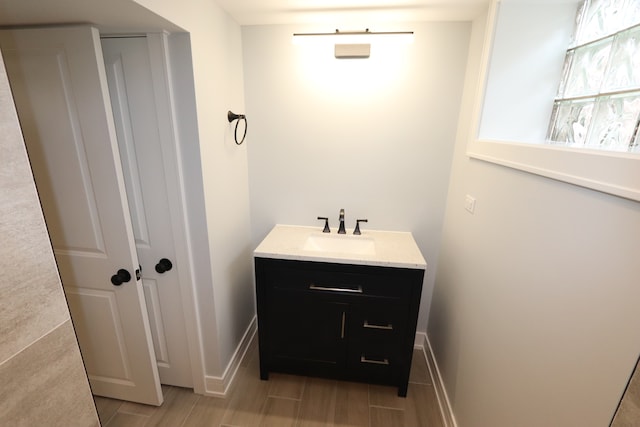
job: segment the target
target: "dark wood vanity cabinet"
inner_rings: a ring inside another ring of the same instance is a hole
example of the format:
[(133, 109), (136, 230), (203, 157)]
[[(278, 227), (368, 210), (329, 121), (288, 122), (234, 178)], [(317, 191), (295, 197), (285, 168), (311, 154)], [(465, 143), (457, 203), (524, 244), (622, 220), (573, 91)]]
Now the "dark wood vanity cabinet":
[(398, 395), (406, 397), (424, 270), (403, 268), (355, 265), (265, 258), (255, 257), (255, 263), (261, 379), (267, 380), (270, 372), (282, 372), (398, 386)]

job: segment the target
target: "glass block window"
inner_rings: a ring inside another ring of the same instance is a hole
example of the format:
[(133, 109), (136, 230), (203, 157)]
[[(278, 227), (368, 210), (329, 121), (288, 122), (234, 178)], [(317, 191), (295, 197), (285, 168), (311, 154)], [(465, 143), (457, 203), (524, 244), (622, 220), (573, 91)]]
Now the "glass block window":
[(612, 151), (640, 152), (640, 0), (584, 0), (578, 9), (573, 39), (566, 55), (560, 84), (553, 108), (547, 139), (549, 143), (574, 147), (594, 148)]

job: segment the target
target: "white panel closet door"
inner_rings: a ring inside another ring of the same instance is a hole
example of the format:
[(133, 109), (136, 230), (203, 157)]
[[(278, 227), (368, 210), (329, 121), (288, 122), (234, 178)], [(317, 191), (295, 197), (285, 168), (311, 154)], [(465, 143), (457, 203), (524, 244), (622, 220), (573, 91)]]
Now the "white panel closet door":
[(170, 200), (167, 192), (168, 183), (164, 167), (167, 163), (162, 150), (156, 103), (169, 101), (155, 98), (147, 37), (129, 37), (103, 38), (102, 45), (108, 82), (130, 209), (138, 257), (142, 268), (142, 278), (161, 383), (184, 387), (193, 387), (192, 374), (178, 272), (182, 267), (176, 261), (170, 203), (180, 203), (180, 200)]
[[(109, 97), (98, 30), (88, 27), (7, 30), (0, 32), (0, 47), (3, 52), (23, 132), (56, 258), (93, 393), (98, 395), (155, 405), (162, 404), (162, 395), (141, 282), (136, 280), (137, 258)], [(132, 279), (117, 286), (112, 283), (119, 270), (127, 270)]]

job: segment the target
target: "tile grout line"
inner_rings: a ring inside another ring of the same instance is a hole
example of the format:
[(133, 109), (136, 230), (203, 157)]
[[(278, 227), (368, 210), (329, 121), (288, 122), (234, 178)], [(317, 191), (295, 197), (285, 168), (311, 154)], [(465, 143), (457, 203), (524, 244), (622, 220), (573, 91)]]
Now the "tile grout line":
[(422, 383), (418, 381), (409, 381), (409, 384), (424, 385), (431, 385), (431, 386), (434, 384), (426, 383)]
[[(113, 418), (114, 418), (119, 411), (119, 406), (118, 409), (116, 409), (105, 423), (104, 426), (107, 427), (108, 427)], [(100, 424), (101, 422), (98, 416)], [(122, 403), (119, 405), (122, 406)]]
[(267, 398), (277, 399), (292, 400), (296, 401), (301, 402), (302, 399), (300, 398), (294, 398), (282, 396), (271, 395), (267, 394)]
[(303, 386), (301, 394), (300, 403), (298, 406), (298, 410), (296, 414), (296, 418), (295, 420), (294, 427), (297, 427), (300, 423), (300, 414), (302, 407), (304, 397), (307, 389), (307, 384), (308, 380), (306, 377), (303, 383)]
[(333, 403), (333, 412), (332, 423), (332, 427), (335, 427), (335, 422), (337, 405), (338, 391), (339, 382), (335, 381), (333, 387), (332, 397)]
[[(229, 399), (225, 407), (225, 409), (220, 420), (220, 422), (219, 426), (221, 427), (225, 427), (227, 424), (224, 423), (224, 420), (227, 414), (227, 413), (230, 409), (230, 405), (232, 397), (230, 394), (227, 398), (226, 396), (225, 399)], [(237, 387), (238, 385), (239, 384), (234, 385)]]
[(298, 425), (300, 412), (301, 411), (302, 403), (302, 399), (300, 399), (299, 402), (297, 409), (295, 418), (294, 423), (294, 427)]
[(269, 400), (268, 389), (270, 387), (267, 387), (266, 393), (265, 393), (263, 402), (262, 403), (259, 412), (260, 414), (258, 418), (259, 425), (263, 424), (263, 418), (265, 417), (267, 406), (268, 398)]
[(202, 397), (202, 395), (198, 395), (198, 398), (194, 401), (189, 410), (186, 414), (181, 424), (180, 423), (180, 427), (183, 427), (191, 414), (193, 411), (196, 405), (200, 400)]
[(386, 409), (397, 410), (403, 411), (406, 409), (402, 408), (392, 407), (388, 406), (376, 405), (370, 405), (370, 407), (378, 408), (382, 409)]
[(370, 399), (371, 392), (371, 388), (370, 384), (367, 384), (367, 398), (368, 418), (368, 427), (371, 427), (372, 420), (371, 407), (372, 407), (371, 402), (371, 397)]
[[(150, 415), (149, 415), (133, 412), (125, 410), (120, 410), (120, 408), (115, 412), (118, 413), (129, 415), (133, 415), (149, 418), (152, 416)], [(136, 402), (131, 402), (134, 403)], [(155, 409), (154, 412), (155, 414)], [(160, 408), (159, 406), (158, 408)]]
[[(54, 326), (40, 336), (34, 339), (25, 345), (5, 360), (0, 362), (0, 367), (1, 367), (25, 351), (44, 338), (52, 333), (57, 330), (66, 323), (71, 322), (71, 318), (68, 314), (64, 321)], [(77, 337), (75, 333), (75, 329), (73, 329), (74, 335), (74, 339), (77, 346)], [(74, 325), (71, 323), (72, 327)]]

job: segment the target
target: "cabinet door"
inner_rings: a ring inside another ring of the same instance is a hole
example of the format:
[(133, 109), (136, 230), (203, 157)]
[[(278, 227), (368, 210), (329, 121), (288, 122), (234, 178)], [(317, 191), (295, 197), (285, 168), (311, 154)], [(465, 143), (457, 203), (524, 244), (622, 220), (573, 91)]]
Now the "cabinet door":
[(269, 321), (267, 342), (270, 366), (283, 370), (302, 369), (310, 373), (330, 372), (343, 366), (346, 361), (346, 327), (348, 319), (348, 305), (331, 299), (321, 298), (301, 292), (274, 290), (269, 296), (269, 300), (267, 304), (267, 316)]

